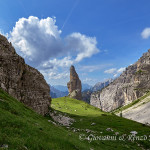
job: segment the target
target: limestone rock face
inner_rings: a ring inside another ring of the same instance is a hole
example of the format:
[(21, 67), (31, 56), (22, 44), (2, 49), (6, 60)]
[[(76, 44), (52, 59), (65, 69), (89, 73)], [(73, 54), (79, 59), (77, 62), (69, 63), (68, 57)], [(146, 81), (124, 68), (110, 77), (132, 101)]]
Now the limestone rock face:
[(74, 66), (71, 66), (70, 69), (70, 80), (67, 85), (69, 93), (69, 96), (72, 98), (80, 100), (82, 99), (81, 89), (82, 91), (81, 81), (78, 76), (78, 75), (75, 70)]
[(117, 108), (125, 105), (130, 103), (140, 97), (144, 95), (146, 92), (150, 90), (150, 49), (148, 52), (143, 54), (143, 55), (135, 64), (131, 65), (128, 67), (126, 69), (122, 74), (107, 87), (98, 92), (93, 93), (91, 96), (90, 100), (90, 104), (99, 108), (103, 110), (104, 111), (108, 111), (108, 112)]
[(17, 99), (21, 102), (22, 102), (27, 106), (28, 106), (34, 110), (38, 113), (43, 115), (48, 112), (48, 108), (50, 105), (51, 99), (49, 93), (50, 93), (50, 89), (43, 76), (40, 72), (33, 68), (25, 64), (25, 62), (23, 58), (18, 55), (12, 45), (7, 40), (4, 36), (0, 35), (0, 88), (1, 88)]

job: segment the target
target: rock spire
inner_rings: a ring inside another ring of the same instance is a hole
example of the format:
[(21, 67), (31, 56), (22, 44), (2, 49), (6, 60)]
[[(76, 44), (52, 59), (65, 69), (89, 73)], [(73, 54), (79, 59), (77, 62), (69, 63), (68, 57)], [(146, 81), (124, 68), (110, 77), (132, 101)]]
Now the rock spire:
[(68, 89), (69, 93), (69, 96), (72, 98), (80, 100), (82, 99), (81, 89), (82, 91), (81, 81), (78, 76), (78, 74), (77, 74), (74, 66), (72, 65), (70, 68), (70, 80), (67, 84)]

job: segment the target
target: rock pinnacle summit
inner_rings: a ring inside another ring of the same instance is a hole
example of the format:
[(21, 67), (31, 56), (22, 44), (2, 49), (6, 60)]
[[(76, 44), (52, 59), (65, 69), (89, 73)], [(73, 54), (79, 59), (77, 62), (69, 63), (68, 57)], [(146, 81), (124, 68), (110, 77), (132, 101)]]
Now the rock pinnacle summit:
[(67, 84), (68, 89), (69, 93), (69, 97), (80, 100), (82, 99), (81, 89), (82, 91), (81, 81), (78, 76), (78, 74), (77, 74), (74, 66), (72, 65), (70, 68), (70, 80)]

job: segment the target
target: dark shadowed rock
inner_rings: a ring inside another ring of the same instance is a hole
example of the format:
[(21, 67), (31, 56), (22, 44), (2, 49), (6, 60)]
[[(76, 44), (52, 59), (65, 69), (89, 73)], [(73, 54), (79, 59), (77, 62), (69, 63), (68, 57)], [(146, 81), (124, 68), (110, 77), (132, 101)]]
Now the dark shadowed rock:
[(90, 99), (92, 92), (92, 90), (86, 90), (82, 92), (82, 100), (89, 104), (90, 104)]
[(103, 110), (104, 111), (110, 111), (122, 106), (126, 105), (137, 99), (142, 96), (147, 92), (150, 90), (150, 50), (146, 53), (144, 53), (142, 57), (134, 64), (129, 66), (117, 79), (113, 81), (110, 85), (99, 92), (96, 92), (91, 95), (90, 104), (99, 108)]
[(44, 115), (44, 114), (48, 112), (48, 108), (50, 105), (51, 100), (50, 95), (50, 90), (49, 86), (44, 79), (43, 75), (38, 71), (30, 66), (26, 65), (24, 59), (18, 55), (12, 45), (7, 40), (4, 36), (0, 35), (0, 88), (1, 88), (14, 97), (25, 104), (25, 105), (30, 107), (40, 114)]
[(74, 66), (71, 66), (70, 69), (70, 80), (67, 85), (69, 93), (69, 96), (72, 98), (74, 98), (80, 100), (82, 99), (81, 89), (82, 90), (81, 82), (78, 76), (78, 75), (75, 70)]

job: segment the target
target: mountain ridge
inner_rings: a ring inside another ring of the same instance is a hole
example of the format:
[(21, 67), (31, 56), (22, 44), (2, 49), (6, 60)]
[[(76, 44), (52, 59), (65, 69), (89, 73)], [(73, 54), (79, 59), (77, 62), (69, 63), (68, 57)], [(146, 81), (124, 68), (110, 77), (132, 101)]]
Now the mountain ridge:
[(101, 90), (110, 84), (113, 80), (114, 79), (109, 79), (107, 80), (103, 81), (105, 82), (99, 82), (94, 85), (94, 86), (89, 89), (87, 89), (83, 91), (82, 92), (82, 97), (83, 101), (84, 101), (90, 104), (90, 99), (92, 94)]
[(90, 100), (90, 104), (99, 108), (103, 110), (104, 111), (111, 111), (117, 108), (128, 104), (132, 102), (142, 96), (149, 90), (150, 90), (150, 50), (148, 50), (148, 52), (143, 54), (143, 55), (137, 62), (132, 65), (128, 66), (124, 72), (108, 86), (101, 91), (96, 93), (92, 94)]

